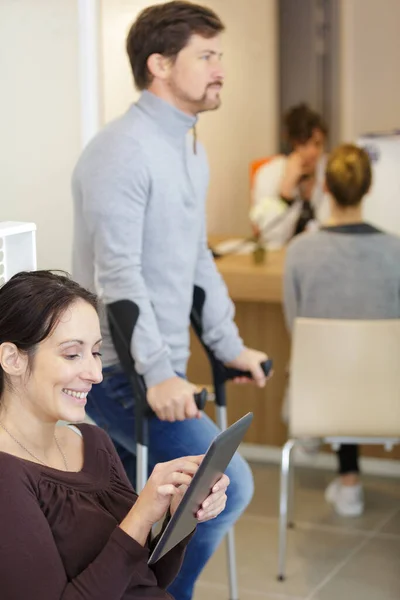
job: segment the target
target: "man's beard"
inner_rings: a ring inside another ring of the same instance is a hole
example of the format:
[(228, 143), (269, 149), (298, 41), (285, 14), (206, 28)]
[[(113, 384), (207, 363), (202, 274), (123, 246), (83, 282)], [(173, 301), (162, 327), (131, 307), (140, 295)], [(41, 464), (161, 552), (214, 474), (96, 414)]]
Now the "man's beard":
[(199, 102), (199, 108), (198, 112), (204, 112), (218, 109), (220, 107), (221, 103), (221, 99), (219, 95), (215, 97), (214, 101), (212, 105), (210, 105), (211, 101), (208, 98), (207, 93), (208, 89), (212, 86), (208, 85), (203, 96)]
[[(214, 110), (218, 109), (221, 104), (221, 99), (219, 94), (215, 96), (213, 101), (210, 100), (207, 93), (208, 89), (215, 85), (215, 81), (213, 84), (209, 84), (206, 88), (203, 95), (198, 99), (191, 97), (185, 93), (181, 90), (176, 89), (175, 95), (185, 102), (193, 107), (193, 112), (197, 114), (198, 113)], [(219, 88), (222, 89), (222, 83)]]

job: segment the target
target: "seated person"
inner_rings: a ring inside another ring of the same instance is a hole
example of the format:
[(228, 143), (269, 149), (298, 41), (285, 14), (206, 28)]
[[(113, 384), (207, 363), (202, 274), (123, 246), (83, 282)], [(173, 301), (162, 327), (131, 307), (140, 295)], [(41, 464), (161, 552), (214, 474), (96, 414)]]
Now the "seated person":
[[(148, 553), (157, 541), (151, 539), (151, 527), (168, 512), (173, 515), (203, 456), (190, 456), (157, 465), (139, 496), (132, 489), (112, 442), (102, 429), (88, 424), (56, 426), (57, 421), (80, 422), (84, 419), (86, 397), (93, 384), (101, 382), (100, 333), (95, 296), (68, 278), (45, 271), (17, 274), (0, 289), (0, 587), (3, 600), (134, 600), (172, 598), (165, 590), (178, 573), (189, 538), (180, 543), (152, 566), (147, 565)], [(206, 521), (220, 514), (225, 505), (228, 479), (224, 474), (219, 480), (197, 514), (198, 521)]]
[[(362, 201), (371, 184), (371, 168), (369, 158), (365, 151), (353, 145), (343, 145), (336, 149), (329, 158), (326, 171), (326, 186), (330, 196), (331, 208), (331, 221), (319, 231), (302, 234), (290, 243), (287, 253), (284, 280), (284, 309), (288, 330), (292, 330), (296, 317), (334, 319), (400, 319), (400, 238), (383, 232), (362, 220)], [(330, 484), (326, 492), (326, 498), (341, 516), (356, 516), (362, 513), (364, 505), (362, 488), (359, 477), (358, 450), (356, 446), (345, 445), (338, 451), (340, 477)]]
[(325, 221), (329, 215), (329, 202), (324, 192), (324, 182), (326, 158), (323, 153), (327, 132), (327, 128), (320, 115), (312, 110), (304, 103), (290, 109), (285, 118), (285, 125), (287, 140), (291, 150), (288, 156), (278, 155), (259, 168), (255, 176), (252, 197), (252, 207), (250, 213), (250, 218), (253, 224), (261, 234), (263, 240), (271, 248), (283, 247), (295, 235), (305, 230), (309, 224)]

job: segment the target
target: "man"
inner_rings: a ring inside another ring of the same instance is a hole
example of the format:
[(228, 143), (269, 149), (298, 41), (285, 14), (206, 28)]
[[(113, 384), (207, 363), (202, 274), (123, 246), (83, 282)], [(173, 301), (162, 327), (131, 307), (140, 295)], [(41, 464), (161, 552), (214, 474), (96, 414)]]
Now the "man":
[[(134, 301), (139, 307), (139, 318), (133, 334), (131, 349), (138, 372), (143, 375), (147, 387), (148, 401), (158, 418), (151, 419), (149, 454), (151, 464), (187, 454), (202, 454), (218, 431), (215, 424), (203, 414), (201, 419), (193, 397), (196, 388), (184, 378), (189, 351), (189, 320), (194, 284), (201, 286), (206, 292), (204, 311), (204, 341), (223, 362), (240, 369), (250, 370), (257, 385), (264, 386), (266, 378), (259, 364), (267, 358), (264, 353), (245, 348), (233, 320), (233, 306), (207, 247), (205, 216), (205, 202), (208, 184), (208, 168), (204, 148), (188, 132), (195, 127), (198, 113), (218, 108), (224, 76), (221, 64), (221, 33), (225, 27), (210, 9), (186, 2), (170, 2), (145, 9), (130, 29), (127, 40), (127, 49), (136, 86), (143, 92), (139, 100), (121, 117), (106, 127), (86, 148), (74, 172), (73, 187), (75, 210), (74, 277), (82, 284), (99, 292), (104, 304), (124, 298)], [(87, 413), (110, 434), (133, 484), (134, 452), (134, 401), (129, 383), (119, 366), (104, 316), (102, 321), (104, 382), (93, 389), (88, 400)], [(189, 545), (181, 571), (169, 591), (176, 600), (190, 600), (198, 575), (224, 535), (241, 514), (252, 497), (253, 483), (250, 468), (240, 456), (236, 454), (227, 472), (231, 480), (226, 509), (211, 525), (201, 525)]]

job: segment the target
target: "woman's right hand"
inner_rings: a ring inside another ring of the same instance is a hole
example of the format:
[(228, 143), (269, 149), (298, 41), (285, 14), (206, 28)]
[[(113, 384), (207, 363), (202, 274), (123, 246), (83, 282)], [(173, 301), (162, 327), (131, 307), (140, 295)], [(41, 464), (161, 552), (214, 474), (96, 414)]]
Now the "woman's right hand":
[(299, 180), (303, 174), (304, 170), (304, 166), (302, 157), (298, 152), (294, 151), (288, 156), (287, 160), (284, 175), (280, 187), (280, 195), (284, 198), (294, 198), (295, 190), (298, 184)]
[(203, 454), (198, 456), (189, 456), (162, 463), (156, 465), (147, 482), (134, 505), (119, 526), (134, 539), (144, 546), (153, 525), (163, 518), (169, 507), (174, 496), (178, 494), (180, 485), (189, 486), (203, 458)]

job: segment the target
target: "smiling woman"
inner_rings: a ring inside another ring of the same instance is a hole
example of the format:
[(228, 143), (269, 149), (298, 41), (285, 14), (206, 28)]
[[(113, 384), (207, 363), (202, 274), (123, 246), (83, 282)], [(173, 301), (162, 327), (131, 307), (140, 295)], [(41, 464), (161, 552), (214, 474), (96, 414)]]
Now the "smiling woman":
[[(89, 425), (55, 427), (59, 420), (77, 423), (84, 420), (86, 397), (92, 386), (102, 380), (100, 353), (101, 340), (96, 297), (66, 276), (44, 271), (18, 273), (0, 289), (0, 527), (2, 543), (0, 547), (0, 587), (3, 600), (116, 600), (170, 598), (165, 589), (178, 573), (189, 536), (151, 567), (147, 565), (148, 554), (159, 539), (151, 539), (152, 526), (167, 514), (174, 514), (203, 456), (184, 457), (157, 465), (139, 497), (134, 493), (111, 441), (102, 429)], [(216, 484), (197, 514), (198, 521), (207, 521), (218, 515), (225, 507), (228, 478), (224, 475)]]
[[(64, 275), (57, 275), (47, 271), (23, 272), (13, 277), (0, 291), (0, 428), (9, 435), (0, 437), (0, 447), (23, 458), (33, 458), (41, 463), (62, 468), (66, 464), (53, 426), (59, 420), (78, 422), (85, 418), (86, 395), (93, 384), (102, 380), (99, 347), (101, 341), (97, 313), (97, 301), (95, 296)], [(64, 431), (60, 430), (60, 441), (64, 436)], [(77, 461), (75, 456), (70, 459), (73, 464)]]

